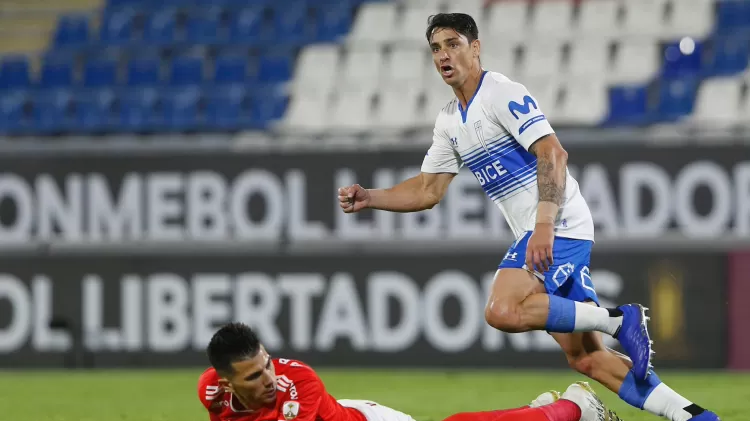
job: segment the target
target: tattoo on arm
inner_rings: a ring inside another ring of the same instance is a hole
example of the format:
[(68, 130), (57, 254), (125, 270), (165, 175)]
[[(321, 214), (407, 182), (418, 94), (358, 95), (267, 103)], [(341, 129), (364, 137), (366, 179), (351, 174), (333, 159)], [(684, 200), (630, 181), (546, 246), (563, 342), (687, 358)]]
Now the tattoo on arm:
[(561, 205), (565, 190), (566, 184), (566, 180), (563, 169), (558, 168), (558, 164), (550, 151), (542, 149), (537, 157), (537, 171), (539, 195), (539, 201), (546, 201)]

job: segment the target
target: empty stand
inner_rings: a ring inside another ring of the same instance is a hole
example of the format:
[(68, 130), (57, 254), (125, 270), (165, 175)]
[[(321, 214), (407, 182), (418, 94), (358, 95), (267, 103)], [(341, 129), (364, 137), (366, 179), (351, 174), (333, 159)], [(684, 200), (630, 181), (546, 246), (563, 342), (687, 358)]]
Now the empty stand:
[(585, 0), (580, 3), (578, 19), (575, 24), (574, 32), (577, 38), (582, 39), (590, 39), (590, 37), (605, 38), (610, 39), (618, 37), (620, 29), (620, 4), (618, 0)]
[(530, 31), (533, 36), (543, 39), (553, 38), (557, 40), (564, 40), (570, 38), (572, 33), (574, 10), (574, 3), (569, 1), (543, 1), (537, 3), (533, 9), (532, 17), (530, 21)]

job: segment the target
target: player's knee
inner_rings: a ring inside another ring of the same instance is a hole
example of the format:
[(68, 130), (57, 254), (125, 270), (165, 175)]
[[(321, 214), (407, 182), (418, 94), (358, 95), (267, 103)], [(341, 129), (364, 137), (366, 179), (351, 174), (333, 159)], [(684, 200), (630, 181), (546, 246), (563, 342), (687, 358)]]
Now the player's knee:
[(506, 302), (496, 302), (498, 301), (489, 303), (485, 309), (485, 319), (488, 324), (494, 328), (507, 333), (517, 333), (525, 330), (520, 325), (521, 319), (518, 310), (518, 306), (514, 304)]

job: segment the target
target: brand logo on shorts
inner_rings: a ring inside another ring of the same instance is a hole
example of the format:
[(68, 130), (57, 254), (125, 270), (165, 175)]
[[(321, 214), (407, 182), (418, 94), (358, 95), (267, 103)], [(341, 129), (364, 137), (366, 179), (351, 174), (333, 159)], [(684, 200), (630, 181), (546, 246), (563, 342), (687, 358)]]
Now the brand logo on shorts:
[(510, 260), (515, 261), (517, 258), (518, 253), (516, 252), (509, 252), (505, 254), (504, 260)]
[(299, 402), (295, 401), (285, 401), (282, 407), (282, 412), (285, 420), (289, 421), (297, 417), (299, 413), (300, 406)]

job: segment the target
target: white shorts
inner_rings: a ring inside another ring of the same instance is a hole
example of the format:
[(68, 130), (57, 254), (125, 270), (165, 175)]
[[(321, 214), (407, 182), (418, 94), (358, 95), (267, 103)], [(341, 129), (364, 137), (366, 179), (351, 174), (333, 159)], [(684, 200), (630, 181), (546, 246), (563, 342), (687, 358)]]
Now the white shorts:
[(412, 417), (406, 414), (388, 407), (376, 403), (371, 401), (361, 400), (342, 399), (337, 402), (345, 407), (347, 407), (355, 409), (362, 413), (368, 421), (415, 421)]

